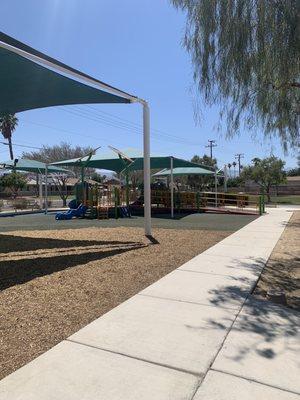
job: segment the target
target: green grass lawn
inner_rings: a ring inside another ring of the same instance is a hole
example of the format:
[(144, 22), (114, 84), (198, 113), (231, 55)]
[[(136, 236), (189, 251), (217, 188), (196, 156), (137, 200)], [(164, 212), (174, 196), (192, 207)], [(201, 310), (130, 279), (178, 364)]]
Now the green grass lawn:
[(290, 195), (288, 196), (271, 196), (271, 199), (272, 203), (283, 204), (289, 204), (296, 205), (300, 205), (300, 195)]

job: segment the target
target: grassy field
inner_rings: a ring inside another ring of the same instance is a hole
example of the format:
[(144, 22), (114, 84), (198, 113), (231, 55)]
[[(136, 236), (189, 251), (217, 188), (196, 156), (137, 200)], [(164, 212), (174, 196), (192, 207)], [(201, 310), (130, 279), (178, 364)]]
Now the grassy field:
[(296, 205), (300, 205), (300, 195), (292, 195), (288, 196), (271, 196), (271, 202), (277, 204), (287, 204)]

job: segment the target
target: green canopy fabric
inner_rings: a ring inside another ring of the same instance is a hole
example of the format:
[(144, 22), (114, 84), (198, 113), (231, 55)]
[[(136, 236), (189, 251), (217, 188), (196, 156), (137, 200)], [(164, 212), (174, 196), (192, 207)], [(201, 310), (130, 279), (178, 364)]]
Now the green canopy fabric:
[(0, 113), (15, 113), (27, 110), (53, 106), (78, 104), (99, 103), (129, 103), (130, 101), (126, 99), (95, 88), (69, 78), (47, 68), (12, 52), (0, 47)]
[[(130, 162), (125, 160), (121, 158), (113, 151), (93, 155), (88, 161), (88, 156), (81, 158), (65, 160), (53, 163), (50, 165), (63, 166), (70, 166), (92, 168), (107, 170), (112, 171), (119, 173), (126, 168)], [(124, 149), (123, 153), (133, 160), (140, 156), (140, 152), (134, 150), (128, 149)]]
[[(18, 159), (16, 163), (13, 160), (0, 162), (0, 166), (3, 168), (8, 169), (13, 169), (17, 171), (21, 171), (28, 172), (43, 174), (46, 172), (46, 164), (42, 162), (33, 160), (23, 159)], [(69, 171), (63, 168), (49, 165), (47, 169), (49, 174), (54, 173), (70, 173)]]
[[(165, 169), (170, 168), (171, 158), (173, 158), (173, 168), (179, 168), (179, 167), (183, 168), (188, 167), (199, 168), (200, 166), (200, 165), (186, 160), (181, 159), (171, 156), (160, 156), (158, 157), (151, 157), (150, 160), (150, 168), (153, 169)], [(139, 170), (143, 170), (143, 158), (138, 158), (126, 168), (126, 172), (136, 171)], [(212, 170), (211, 167), (205, 166), (201, 166), (203, 169), (210, 171)]]
[[(199, 166), (200, 167), (182, 167), (174, 168), (173, 171), (173, 175), (175, 176), (190, 175), (209, 175), (214, 176), (214, 172), (203, 168)], [(154, 177), (166, 176), (170, 176), (171, 174), (171, 170), (169, 169), (164, 169), (152, 175)]]
[(49, 62), (65, 69), (80, 76), (80, 77), (89, 79), (99, 84), (104, 85), (109, 89), (116, 90), (126, 96), (125, 97), (129, 96), (129, 97), (137, 99), (137, 97), (123, 91), (106, 83), (78, 70), (63, 63), (33, 48), (2, 32), (0, 32), (0, 41), (8, 45), (40, 58), (41, 59)]
[[(97, 154), (91, 157), (89, 161), (87, 157), (79, 159), (73, 159), (52, 163), (52, 165), (74, 166), (85, 167), (110, 170), (118, 173), (123, 172), (130, 172), (139, 170), (143, 170), (143, 165), (144, 159), (136, 153), (133, 154), (125, 151), (123, 152), (134, 161), (132, 163), (120, 158), (116, 155), (110, 155), (106, 156)], [(150, 158), (150, 169), (156, 169), (169, 168), (171, 156), (155, 156)], [(173, 167), (190, 167), (199, 168), (199, 165), (191, 162), (174, 157), (173, 158)], [(202, 168), (205, 169), (210, 170), (210, 167), (203, 166)]]

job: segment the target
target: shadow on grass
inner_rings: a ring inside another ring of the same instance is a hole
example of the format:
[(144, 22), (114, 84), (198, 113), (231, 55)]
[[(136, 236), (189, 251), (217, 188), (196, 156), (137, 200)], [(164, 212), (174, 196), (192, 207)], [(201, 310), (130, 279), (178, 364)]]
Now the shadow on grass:
[[(10, 259), (0, 260), (0, 290), (6, 289), (12, 286), (25, 283), (35, 278), (47, 275), (73, 267), (94, 261), (103, 259), (141, 248), (147, 246), (143, 243), (138, 242), (118, 241), (79, 241), (36, 238), (19, 237), (7, 235), (9, 240), (19, 239), (21, 244), (16, 246), (14, 250), (17, 251), (21, 249), (24, 253), (25, 259)], [(26, 253), (26, 250), (39, 250), (44, 248), (46, 256), (42, 257), (38, 254)], [(80, 246), (79, 252), (72, 251), (72, 248)], [(53, 251), (47, 256), (49, 248), (54, 249), (58, 251)], [(5, 238), (6, 235), (0, 235)]]

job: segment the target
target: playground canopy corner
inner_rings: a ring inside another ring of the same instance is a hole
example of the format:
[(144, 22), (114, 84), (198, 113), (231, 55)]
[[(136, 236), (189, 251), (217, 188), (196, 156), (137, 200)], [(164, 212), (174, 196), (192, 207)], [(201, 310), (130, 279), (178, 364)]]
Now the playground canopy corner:
[[(129, 162), (125, 159), (112, 152), (108, 152), (104, 154), (100, 153), (91, 156), (87, 156), (79, 158), (64, 160), (52, 163), (49, 165), (58, 166), (69, 166), (83, 168), (93, 168), (107, 170), (119, 173), (127, 167)], [(126, 152), (126, 154), (130, 159), (135, 160), (138, 156), (140, 159), (140, 154), (135, 151)]]
[(0, 161), (0, 167), (11, 170), (29, 172), (41, 174), (45, 174), (46, 172), (51, 173), (63, 173), (67, 174), (71, 172), (64, 168), (48, 165), (42, 162), (34, 160), (22, 159), (15, 159), (17, 160), (4, 161)]
[(144, 100), (107, 84), (67, 65), (5, 34), (0, 31), (0, 113), (16, 113), (33, 109), (63, 105), (101, 103), (140, 103), (143, 108), (143, 126), (144, 138), (143, 142), (145, 199), (145, 235), (151, 235), (151, 203), (150, 180), (150, 112), (148, 103)]

